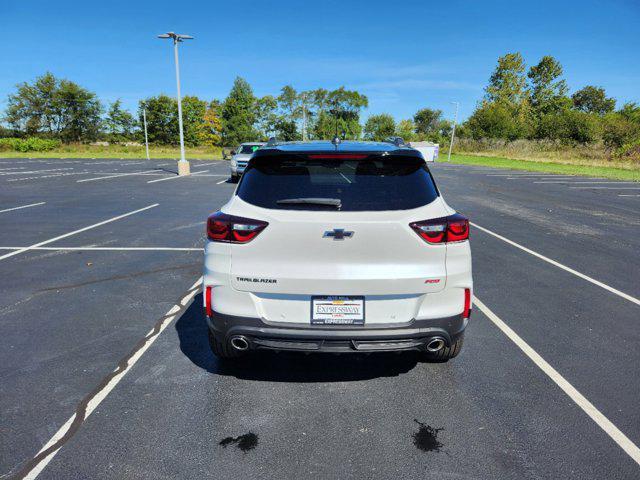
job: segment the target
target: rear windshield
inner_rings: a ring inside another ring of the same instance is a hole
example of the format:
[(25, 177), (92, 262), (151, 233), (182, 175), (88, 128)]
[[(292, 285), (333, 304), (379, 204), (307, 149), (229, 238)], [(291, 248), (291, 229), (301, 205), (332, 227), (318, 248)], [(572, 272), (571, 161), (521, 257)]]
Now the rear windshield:
[(261, 145), (241, 145), (238, 150), (239, 155), (240, 154), (251, 154), (261, 147)]
[(245, 201), (256, 206), (273, 209), (304, 210), (372, 211), (413, 209), (430, 204), (439, 194), (423, 160), (411, 157), (398, 157), (368, 156), (363, 159), (310, 159), (305, 156), (282, 156), (257, 158), (243, 176), (237, 194)]

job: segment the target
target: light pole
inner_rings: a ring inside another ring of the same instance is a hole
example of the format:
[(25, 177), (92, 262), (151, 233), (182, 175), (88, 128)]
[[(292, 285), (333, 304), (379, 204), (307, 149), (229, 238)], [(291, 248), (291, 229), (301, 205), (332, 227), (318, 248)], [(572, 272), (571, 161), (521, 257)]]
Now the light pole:
[(459, 102), (451, 102), (451, 103), (456, 105), (456, 107), (452, 131), (451, 138), (448, 155), (448, 160), (446, 161), (450, 162), (451, 154), (455, 135), (455, 131), (457, 120), (459, 104)]
[(307, 128), (306, 107), (306, 103), (307, 97), (306, 92), (301, 93), (302, 102), (303, 124), (302, 133), (303, 141), (307, 141)]
[(145, 141), (146, 153), (146, 157), (148, 161), (150, 160), (149, 153), (148, 138), (147, 129), (146, 112), (146, 108), (143, 108), (143, 115), (144, 129)]
[(169, 32), (165, 34), (158, 35), (158, 38), (167, 39), (172, 39), (174, 46), (175, 67), (176, 71), (177, 91), (178, 113), (179, 128), (180, 148), (181, 157), (178, 163), (178, 175), (190, 175), (190, 166), (185, 157), (183, 129), (181, 99), (180, 82), (178, 48), (178, 44), (185, 40), (191, 39), (195, 38), (189, 35), (177, 34), (173, 32)]

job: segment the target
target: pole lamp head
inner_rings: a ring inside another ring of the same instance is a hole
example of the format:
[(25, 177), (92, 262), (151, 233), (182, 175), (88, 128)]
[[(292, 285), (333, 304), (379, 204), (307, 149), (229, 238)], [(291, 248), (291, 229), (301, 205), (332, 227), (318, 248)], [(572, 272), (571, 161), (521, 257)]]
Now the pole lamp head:
[(182, 34), (177, 34), (173, 32), (166, 32), (168, 33), (158, 35), (157, 37), (163, 39), (173, 39), (174, 43), (183, 42), (181, 41), (193, 39), (194, 37), (190, 35)]

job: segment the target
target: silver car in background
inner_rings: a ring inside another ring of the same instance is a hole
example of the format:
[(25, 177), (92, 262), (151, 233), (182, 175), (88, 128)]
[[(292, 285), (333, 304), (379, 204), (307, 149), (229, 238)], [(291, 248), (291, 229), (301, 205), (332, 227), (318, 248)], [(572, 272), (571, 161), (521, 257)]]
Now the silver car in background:
[(232, 151), (232, 156), (230, 161), (231, 175), (231, 181), (235, 183), (243, 173), (251, 156), (256, 150), (266, 144), (263, 142), (252, 142), (248, 143), (242, 143), (236, 150)]

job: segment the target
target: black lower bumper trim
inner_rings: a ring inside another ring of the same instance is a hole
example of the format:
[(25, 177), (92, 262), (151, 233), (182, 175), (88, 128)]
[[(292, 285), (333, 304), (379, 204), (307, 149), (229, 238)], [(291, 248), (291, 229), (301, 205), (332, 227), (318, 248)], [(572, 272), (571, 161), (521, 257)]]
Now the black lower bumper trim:
[(440, 337), (450, 346), (464, 331), (467, 321), (460, 315), (436, 319), (414, 320), (406, 323), (372, 327), (366, 326), (323, 326), (304, 324), (288, 324), (267, 322), (259, 318), (224, 315), (214, 312), (213, 317), (207, 317), (208, 325), (211, 331), (220, 341), (229, 342), (232, 337), (243, 336), (249, 343), (251, 349), (289, 350), (311, 352), (315, 351), (332, 352), (355, 352), (424, 350), (429, 342), (435, 337)]

